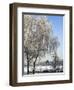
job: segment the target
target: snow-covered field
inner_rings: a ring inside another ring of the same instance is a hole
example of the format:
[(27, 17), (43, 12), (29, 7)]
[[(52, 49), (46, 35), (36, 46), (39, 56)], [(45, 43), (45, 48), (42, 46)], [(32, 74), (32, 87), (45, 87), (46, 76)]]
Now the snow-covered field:
[[(53, 70), (53, 66), (49, 65), (47, 66), (36, 66), (35, 68), (35, 72), (40, 72)], [(30, 73), (31, 72), (33, 71), (33, 67), (31, 65), (29, 68)], [(56, 69), (59, 68), (61, 71), (63, 68), (63, 66), (57, 66)], [(27, 73), (27, 67), (24, 67), (24, 73)]]

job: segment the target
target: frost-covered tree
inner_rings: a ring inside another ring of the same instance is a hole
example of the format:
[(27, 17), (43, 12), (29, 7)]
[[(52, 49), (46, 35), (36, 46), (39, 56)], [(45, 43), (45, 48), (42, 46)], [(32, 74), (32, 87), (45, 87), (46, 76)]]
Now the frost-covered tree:
[[(24, 15), (24, 52), (26, 56), (27, 60), (27, 74), (29, 74), (29, 67), (32, 63), (33, 67), (33, 73), (35, 73), (35, 66), (37, 59), (37, 58), (41, 58), (42, 57), (52, 49), (54, 48), (54, 45), (56, 45), (55, 47), (55, 49), (57, 45), (55, 44), (57, 42), (54, 42), (55, 40), (54, 41), (50, 40), (52, 39), (51, 35), (52, 37), (51, 33), (52, 35), (52, 26), (48, 20), (46, 16), (42, 16), (41, 14), (41, 16), (37, 15), (38, 16), (34, 15)], [(54, 43), (53, 45), (53, 41)], [(51, 42), (51, 46), (50, 44)]]
[(53, 59), (54, 57), (53, 62), (53, 68), (56, 69), (56, 63), (58, 59), (59, 58), (57, 54), (57, 50), (60, 44), (57, 37), (53, 37), (50, 41), (50, 47), (51, 51), (50, 49), (51, 53), (53, 53)]

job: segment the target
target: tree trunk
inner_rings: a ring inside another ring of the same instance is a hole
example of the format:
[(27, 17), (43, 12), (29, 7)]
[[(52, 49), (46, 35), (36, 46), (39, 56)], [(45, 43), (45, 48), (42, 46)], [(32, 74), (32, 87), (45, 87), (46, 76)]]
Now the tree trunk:
[(57, 55), (55, 51), (54, 63), (53, 67), (56, 73), (56, 57)]
[(55, 55), (54, 62), (54, 70), (56, 67), (56, 57)]
[(35, 72), (35, 61), (33, 64), (33, 75)]
[(29, 74), (29, 59), (27, 54), (27, 74)]
[(35, 65), (37, 60), (38, 54), (33, 64), (33, 75), (35, 72)]
[(29, 60), (27, 60), (27, 74), (29, 74)]

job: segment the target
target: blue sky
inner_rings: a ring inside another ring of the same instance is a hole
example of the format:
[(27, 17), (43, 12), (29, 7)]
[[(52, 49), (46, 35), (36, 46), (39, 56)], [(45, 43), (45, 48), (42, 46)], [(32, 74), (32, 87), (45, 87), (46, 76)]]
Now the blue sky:
[(59, 43), (60, 41), (60, 46), (58, 48), (58, 52), (59, 56), (63, 59), (63, 47), (64, 49), (63, 43), (64, 45), (63, 40), (63, 16), (57, 15), (49, 15), (51, 16), (47, 16), (47, 17), (49, 21), (52, 25), (53, 35), (58, 37)]

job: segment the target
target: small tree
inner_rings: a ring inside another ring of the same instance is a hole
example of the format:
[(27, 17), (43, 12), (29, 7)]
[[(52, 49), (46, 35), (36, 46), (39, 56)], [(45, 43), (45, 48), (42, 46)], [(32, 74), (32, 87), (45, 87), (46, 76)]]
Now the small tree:
[(58, 56), (57, 54), (57, 50), (60, 44), (57, 37), (53, 37), (50, 42), (50, 48), (51, 50), (49, 51), (53, 52), (53, 56), (54, 60), (53, 58), (54, 62), (53, 60), (53, 67), (55, 71), (56, 67), (56, 64)]

